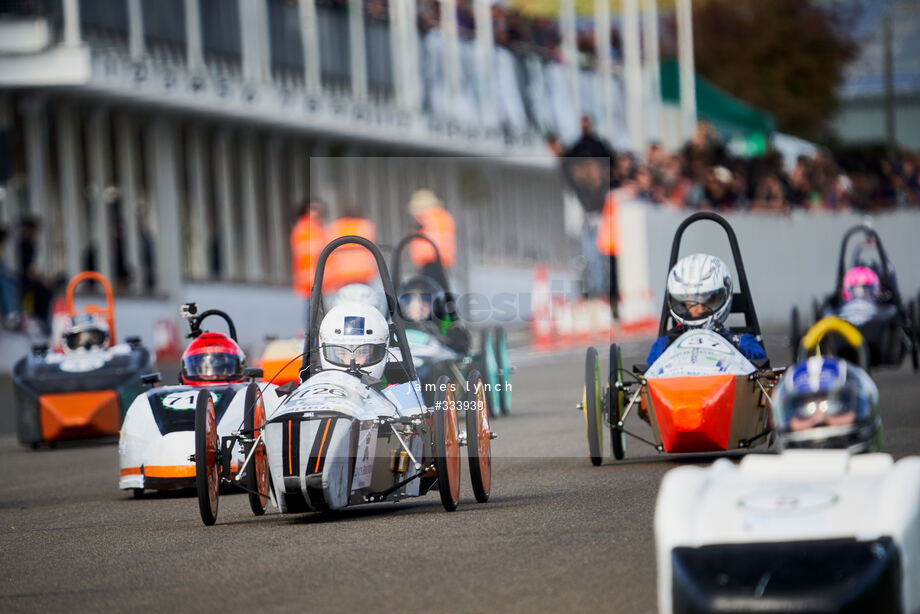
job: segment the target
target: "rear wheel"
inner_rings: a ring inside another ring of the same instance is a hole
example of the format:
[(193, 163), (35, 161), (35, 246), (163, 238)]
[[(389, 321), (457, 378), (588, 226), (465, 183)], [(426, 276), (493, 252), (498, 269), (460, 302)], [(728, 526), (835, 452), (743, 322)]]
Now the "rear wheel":
[(499, 371), (498, 362), (495, 349), (495, 340), (491, 330), (486, 329), (481, 332), (481, 364), (482, 368), (481, 373), (485, 387), (485, 391), (488, 408), (490, 415), (494, 417), (498, 416), (500, 411), (499, 376)]
[(508, 346), (506, 330), (502, 327), (495, 328), (495, 346), (498, 368), (498, 378), (501, 388), (499, 392), (500, 405), (501, 413), (505, 415), (510, 414), (512, 399), (512, 393), (511, 380), (512, 368), (508, 353)]
[[(264, 441), (258, 441), (246, 470), (246, 486), (249, 491), (248, 496), (251, 509), (255, 515), (264, 515), (268, 504), (268, 497), (264, 494), (268, 492), (268, 465)], [(246, 411), (244, 419), (244, 429), (253, 440), (258, 440), (266, 419), (264, 405), (258, 385), (253, 382), (248, 386), (245, 400), (246, 406)], [(247, 458), (254, 444), (248, 443), (243, 446)]]
[(472, 487), (476, 500), (481, 503), (488, 501), (491, 487), (491, 434), (482, 379), (478, 371), (474, 370), (469, 375), (467, 381), (468, 398), (465, 419), (469, 467)]
[(196, 405), (195, 434), (196, 484), (200, 515), (205, 525), (213, 525), (216, 521), (218, 507), (219, 487), (218, 443), (217, 425), (213, 401), (209, 392), (205, 390), (199, 392)]
[(589, 454), (592, 464), (596, 466), (600, 465), (602, 461), (602, 449), (601, 432), (602, 420), (600, 392), (600, 379), (598, 358), (596, 348), (589, 347), (586, 354), (585, 379), (585, 386), (582, 407), (586, 424), (586, 432), (589, 450)]
[(612, 450), (615, 459), (620, 460), (624, 458), (626, 446), (624, 431), (617, 426), (622, 417), (625, 404), (625, 394), (622, 388), (622, 356), (618, 344), (611, 344), (609, 352), (610, 363), (608, 384), (609, 388), (607, 397), (608, 401), (608, 414), (611, 426), (610, 431)]
[(133, 488), (132, 491), (132, 497), (135, 499), (142, 499), (144, 496), (144, 489), (142, 488)]
[(433, 424), (433, 450), (439, 490), (442, 504), (447, 511), (453, 511), (458, 507), (460, 486), (460, 457), (458, 433), (458, 425), (454, 390), (450, 380), (446, 375), (437, 379)]

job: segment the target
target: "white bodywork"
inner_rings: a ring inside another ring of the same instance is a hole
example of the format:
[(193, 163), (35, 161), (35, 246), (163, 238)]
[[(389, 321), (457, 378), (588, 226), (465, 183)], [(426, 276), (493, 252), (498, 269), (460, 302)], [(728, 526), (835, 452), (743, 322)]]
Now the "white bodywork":
[[(137, 397), (129, 408), (122, 425), (118, 447), (120, 470), (119, 488), (124, 489), (156, 488), (147, 477), (172, 477), (178, 479), (195, 476), (195, 464), (189, 459), (195, 452), (194, 412), (199, 392), (209, 390), (217, 405), (218, 395), (229, 394), (235, 395), (218, 423), (218, 435), (222, 437), (240, 429), (243, 423), (246, 399), (246, 383), (236, 383), (205, 387), (177, 386), (153, 388)], [(150, 403), (159, 403), (161, 412), (188, 412), (188, 416), (183, 418), (183, 422), (191, 427), (163, 434), (158, 426)], [(259, 384), (267, 415), (274, 411), (280, 403), (274, 385)], [(239, 466), (243, 459), (241, 450), (236, 445), (233, 460), (234, 466)]]
[(701, 376), (726, 374), (741, 375), (749, 374), (757, 370), (743, 354), (721, 335), (708, 329), (690, 329), (675, 340), (648, 369), (645, 375), (647, 379), (670, 377)]
[[(418, 381), (392, 385), (381, 391), (366, 385), (353, 375), (337, 370), (326, 370), (313, 375), (286, 398), (276, 412), (268, 415), (268, 423), (265, 428), (265, 441), (270, 473), (275, 490), (275, 499), (282, 511), (287, 511), (281, 492), (298, 490), (312, 507), (317, 503), (311, 499), (308, 478), (321, 473), (322, 505), (330, 509), (345, 508), (356, 490), (369, 487), (377, 454), (378, 418), (394, 418), (418, 416), (426, 409)], [(287, 428), (297, 428), (296, 454), (285, 452), (284, 439), (292, 436)], [(418, 459), (422, 452), (420, 439), (415, 438), (408, 445)], [(351, 448), (353, 429), (359, 429), (357, 450), (353, 453)], [(406, 487), (407, 495), (418, 494), (418, 479)], [(317, 446), (323, 450), (322, 463), (311, 464), (311, 458), (315, 458)], [(350, 460), (353, 456), (356, 460), (353, 475), (349, 484)], [(294, 421), (285, 420), (285, 415), (293, 415)]]
[(707, 468), (687, 466), (671, 470), (664, 477), (656, 504), (655, 529), (658, 569), (658, 600), (660, 613), (672, 613), (672, 549), (680, 546), (696, 548), (708, 545), (807, 541), (843, 538), (870, 541), (889, 536), (899, 548), (903, 570), (902, 593), (905, 612), (920, 612), (920, 457), (909, 457), (895, 463), (888, 454), (852, 455), (844, 450), (791, 450), (778, 455), (748, 455), (737, 465), (722, 458)]
[(89, 350), (79, 349), (68, 353), (62, 352), (49, 352), (45, 358), (45, 362), (50, 365), (58, 365), (61, 371), (71, 373), (83, 373), (97, 370), (103, 367), (115, 356), (129, 354), (134, 350), (128, 343), (122, 343), (106, 348)]

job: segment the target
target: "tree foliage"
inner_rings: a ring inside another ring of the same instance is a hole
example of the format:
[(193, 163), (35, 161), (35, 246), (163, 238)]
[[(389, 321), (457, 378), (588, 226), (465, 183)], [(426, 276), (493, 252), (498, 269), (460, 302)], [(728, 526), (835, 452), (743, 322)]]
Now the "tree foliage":
[(836, 92), (847, 63), (855, 57), (857, 46), (851, 34), (856, 14), (846, 5), (808, 0), (706, 0), (694, 3), (695, 62), (697, 71), (736, 97), (773, 113), (779, 130), (813, 140), (826, 140), (828, 136), (828, 121), (837, 105)]

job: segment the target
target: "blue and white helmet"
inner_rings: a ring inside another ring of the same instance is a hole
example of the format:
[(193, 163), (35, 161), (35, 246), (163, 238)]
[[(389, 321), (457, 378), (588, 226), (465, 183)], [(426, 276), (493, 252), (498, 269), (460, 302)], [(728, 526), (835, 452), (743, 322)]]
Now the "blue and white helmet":
[[(732, 302), (733, 284), (729, 269), (721, 259), (707, 254), (694, 254), (680, 259), (669, 272), (667, 283), (667, 299), (670, 312), (675, 321), (684, 326), (699, 327), (711, 327), (716, 324), (723, 324), (729, 314)], [(696, 313), (702, 307), (702, 313)]]
[(781, 449), (792, 448), (825, 448), (848, 449), (854, 452), (880, 451), (881, 445), (881, 419), (878, 409), (878, 390), (871, 378), (860, 368), (839, 358), (814, 356), (791, 367), (777, 386), (772, 399), (773, 422)]

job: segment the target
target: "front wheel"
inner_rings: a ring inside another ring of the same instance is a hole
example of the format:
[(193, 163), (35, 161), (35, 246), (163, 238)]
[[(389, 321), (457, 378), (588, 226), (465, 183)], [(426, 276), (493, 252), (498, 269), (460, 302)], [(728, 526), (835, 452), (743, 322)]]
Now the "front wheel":
[(796, 361), (802, 336), (801, 321), (799, 311), (797, 307), (793, 307), (791, 313), (789, 345), (792, 352), (792, 358), (793, 362)]
[[(266, 494), (268, 490), (268, 463), (264, 441), (258, 441), (266, 420), (264, 404), (258, 385), (253, 382), (248, 385), (245, 399), (246, 411), (244, 418), (244, 429), (253, 442), (258, 442), (246, 469), (246, 484), (250, 506), (253, 513), (258, 516), (265, 513), (268, 503), (268, 498)], [(243, 448), (247, 458), (253, 449), (254, 443), (246, 443)]]
[(217, 425), (213, 400), (207, 389), (199, 392), (196, 405), (195, 426), (195, 447), (196, 481), (197, 494), (201, 518), (205, 525), (215, 525), (218, 510), (219, 488), (218, 438)]
[(489, 499), (491, 487), (491, 434), (482, 379), (478, 371), (474, 370), (469, 375), (467, 381), (468, 400), (465, 419), (470, 477), (474, 494), (477, 501), (484, 504)]
[(499, 415), (501, 403), (499, 389), (500, 380), (499, 375), (499, 366), (496, 352), (495, 337), (490, 329), (483, 329), (480, 336), (481, 360), (481, 373), (484, 382), (488, 409), (491, 416), (495, 417)]
[(582, 403), (582, 407), (586, 424), (586, 432), (589, 450), (589, 454), (592, 464), (596, 466), (600, 465), (602, 461), (602, 445), (601, 436), (602, 419), (600, 381), (598, 356), (596, 348), (589, 347), (586, 354), (585, 373), (585, 388)]
[(622, 358), (619, 344), (610, 344), (609, 354), (610, 362), (608, 384), (608, 413), (610, 424), (610, 431), (612, 450), (615, 459), (620, 460), (624, 458), (626, 449), (625, 432), (618, 425), (622, 419), (625, 403), (625, 395), (622, 385)]
[(457, 415), (453, 385), (447, 376), (442, 376), (437, 380), (433, 422), (433, 440), (432, 444), (440, 496), (442, 504), (446, 511), (454, 511), (459, 504), (460, 481), (460, 458)]

